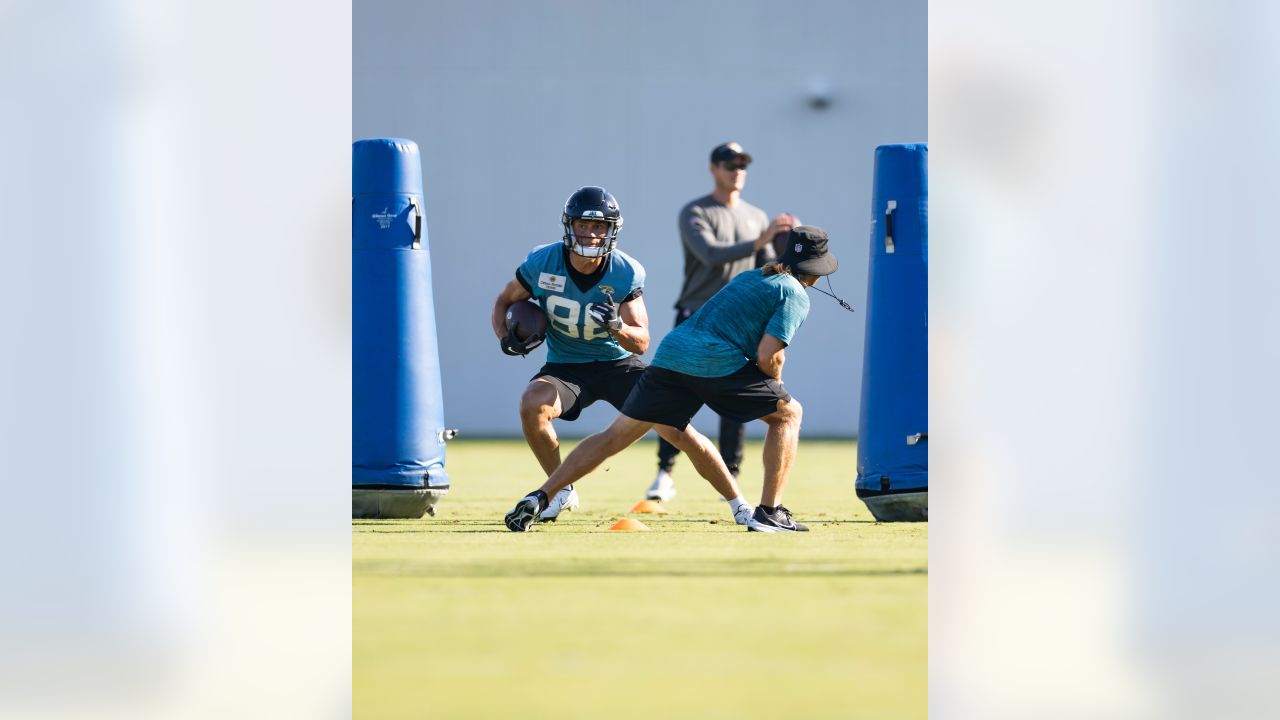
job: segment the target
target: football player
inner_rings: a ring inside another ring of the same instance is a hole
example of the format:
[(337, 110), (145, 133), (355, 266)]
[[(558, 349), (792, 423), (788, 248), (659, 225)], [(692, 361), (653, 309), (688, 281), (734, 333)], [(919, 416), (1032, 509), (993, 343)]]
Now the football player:
[[(818, 227), (800, 226), (789, 230), (785, 254), (762, 269), (739, 274), (686, 322), (676, 327), (664, 338), (653, 361), (609, 428), (584, 439), (540, 488), (522, 498), (503, 520), (511, 531), (525, 532), (552, 496), (640, 438), (652, 427), (666, 428), (664, 438), (680, 428), (687, 429), (689, 421), (705, 403), (722, 416), (743, 422), (761, 419), (768, 426), (763, 453), (765, 476), (760, 504), (744, 524), (751, 530), (765, 532), (805, 532), (808, 528), (794, 520), (780, 501), (796, 451), (803, 408), (784, 388), (781, 379), (786, 349), (809, 312), (809, 300), (804, 290), (838, 269), (836, 257), (828, 251), (828, 235)], [(722, 483), (733, 479), (718, 452), (712, 455)]]
[[(548, 360), (527, 385), (520, 400), (521, 427), (529, 447), (548, 477), (561, 465), (559, 444), (552, 420), (574, 421), (584, 409), (600, 398), (620, 409), (646, 368), (640, 357), (649, 345), (648, 318), (642, 297), (645, 273), (640, 263), (615, 247), (623, 220), (617, 200), (601, 187), (586, 186), (571, 194), (561, 215), (562, 242), (535, 247), (496, 298), (490, 321), (504, 353), (523, 356), (543, 341), (535, 335), (523, 341), (506, 328), (506, 312), (511, 305), (534, 298), (547, 316)], [(659, 426), (658, 434), (686, 453), (711, 484), (729, 502), (739, 524), (745, 524), (754, 509), (743, 501), (734, 477), (714, 467), (723, 464), (709, 440), (690, 427), (682, 431)], [(538, 521), (555, 520), (562, 511), (577, 508), (580, 501), (572, 484), (566, 485), (538, 509)]]

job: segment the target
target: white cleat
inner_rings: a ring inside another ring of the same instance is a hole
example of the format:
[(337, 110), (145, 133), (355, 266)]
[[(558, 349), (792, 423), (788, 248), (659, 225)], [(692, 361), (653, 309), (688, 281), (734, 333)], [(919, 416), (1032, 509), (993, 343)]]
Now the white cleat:
[(742, 504), (734, 514), (735, 524), (742, 526), (748, 526), (754, 514), (754, 507), (747, 504)]
[(578, 508), (580, 504), (580, 499), (573, 486), (569, 485), (558, 492), (550, 501), (547, 507), (539, 516), (538, 522), (556, 521), (559, 514), (563, 511), (572, 511)]
[(655, 479), (647, 491), (645, 498), (651, 500), (656, 500), (664, 503), (669, 501), (677, 494), (674, 485), (674, 481), (670, 474), (664, 470), (659, 470)]

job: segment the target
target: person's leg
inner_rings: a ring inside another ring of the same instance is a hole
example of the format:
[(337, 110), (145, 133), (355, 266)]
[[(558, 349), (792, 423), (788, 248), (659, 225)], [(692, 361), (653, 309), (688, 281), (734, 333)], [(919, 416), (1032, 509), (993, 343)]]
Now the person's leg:
[(522, 395), (520, 402), (520, 414), (523, 433), (528, 445), (545, 473), (549, 475), (555, 471), (561, 463), (558, 438), (551, 421), (561, 416), (562, 404), (556, 387), (545, 378), (539, 377), (530, 382)]
[[(671, 474), (675, 462), (681, 451), (675, 446), (660, 436), (658, 446), (658, 474), (646, 494), (649, 499), (668, 500), (675, 495), (674, 482)], [(677, 307), (673, 327), (677, 327), (690, 317), (694, 311)]]
[(782, 495), (797, 450), (799, 429), (802, 417), (802, 408), (799, 402), (792, 398), (788, 400), (780, 400), (776, 411), (761, 418), (768, 426), (763, 449), (764, 479), (760, 505), (774, 508), (781, 503)]
[(677, 493), (671, 472), (680, 450), (660, 436), (658, 452), (659, 459), (657, 475), (646, 491), (644, 498), (664, 502), (672, 500)]
[(743, 422), (753, 419), (762, 419), (768, 426), (763, 450), (764, 480), (760, 503), (746, 523), (748, 530), (764, 532), (802, 532), (809, 529), (792, 519), (789, 511), (779, 505), (795, 455), (802, 412), (801, 407), (775, 378), (767, 376), (754, 365), (746, 365), (738, 371), (726, 377), (708, 379), (699, 386), (700, 395), (710, 407), (723, 417), (727, 416)]
[(735, 479), (709, 439), (696, 430), (692, 425), (687, 425), (683, 432), (666, 425), (655, 425), (654, 428), (662, 439), (666, 439), (688, 455), (689, 459), (701, 476), (707, 480), (725, 500), (732, 500), (741, 494)]
[(737, 479), (743, 459), (743, 448), (745, 437), (745, 425), (732, 419), (721, 416), (720, 420), (719, 435), (719, 448), (721, 456), (730, 473)]
[(659, 438), (658, 455), (658, 470), (670, 473), (674, 466), (675, 461), (681, 451), (675, 446), (668, 442), (663, 438)]
[(539, 489), (523, 497), (504, 518), (505, 525), (512, 531), (525, 532), (548, 506), (549, 499), (599, 466), (604, 460), (629, 446), (646, 433), (652, 424), (621, 415), (605, 430), (588, 437), (579, 444)]
[(652, 423), (632, 419), (624, 415), (620, 415), (605, 431), (594, 434), (583, 440), (548, 478), (540, 489), (549, 497), (588, 474), (606, 460), (632, 444), (641, 437), (652, 427)]
[(604, 460), (631, 445), (658, 422), (683, 427), (701, 406), (701, 401), (686, 390), (680, 374), (653, 367), (644, 370), (623, 404), (620, 415), (605, 431), (593, 435), (581, 442), (539, 489), (521, 499), (503, 520), (511, 531), (526, 532), (537, 514), (547, 506), (549, 496), (570, 485), (598, 467)]

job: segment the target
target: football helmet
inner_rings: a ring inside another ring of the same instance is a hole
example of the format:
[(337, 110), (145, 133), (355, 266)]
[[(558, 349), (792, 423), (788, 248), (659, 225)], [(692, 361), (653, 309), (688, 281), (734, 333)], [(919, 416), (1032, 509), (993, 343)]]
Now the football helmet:
[[(602, 187), (594, 186), (587, 186), (579, 189), (567, 199), (562, 215), (562, 225), (564, 229), (563, 242), (570, 251), (581, 256), (590, 258), (608, 257), (616, 245), (617, 235), (624, 221), (618, 203), (615, 198)], [(596, 220), (608, 222), (610, 227), (603, 243), (595, 247), (582, 246), (574, 235), (571, 222), (575, 219)]]

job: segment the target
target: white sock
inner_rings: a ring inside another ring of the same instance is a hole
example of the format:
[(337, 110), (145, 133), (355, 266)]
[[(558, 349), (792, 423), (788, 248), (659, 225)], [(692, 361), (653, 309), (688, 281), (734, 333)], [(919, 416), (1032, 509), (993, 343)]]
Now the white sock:
[(740, 495), (728, 501), (730, 503), (731, 513), (734, 513), (735, 515), (739, 508), (748, 504), (744, 502), (744, 501)]

